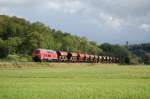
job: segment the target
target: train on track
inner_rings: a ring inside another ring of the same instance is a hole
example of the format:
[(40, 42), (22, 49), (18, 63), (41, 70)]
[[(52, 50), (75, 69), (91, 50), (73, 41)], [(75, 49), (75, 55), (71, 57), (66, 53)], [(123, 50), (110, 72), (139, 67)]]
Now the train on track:
[(102, 56), (89, 54), (85, 53), (77, 52), (73, 52), (57, 51), (53, 50), (39, 49), (35, 49), (37, 50), (33, 50), (32, 54), (32, 58), (34, 62), (68, 62), (73, 63), (78, 62), (83, 63), (81, 62), (90, 63), (119, 63), (119, 58), (115, 57), (107, 56)]

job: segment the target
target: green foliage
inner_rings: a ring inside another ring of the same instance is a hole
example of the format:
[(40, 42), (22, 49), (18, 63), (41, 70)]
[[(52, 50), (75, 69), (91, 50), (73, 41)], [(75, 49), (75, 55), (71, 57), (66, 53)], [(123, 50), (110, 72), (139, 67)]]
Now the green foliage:
[(112, 45), (108, 43), (105, 43), (100, 46), (98, 47), (101, 48), (103, 51), (102, 55), (106, 55), (118, 57), (120, 59), (120, 63), (123, 64), (139, 64), (139, 58), (128, 50), (127, 47), (123, 46), (116, 45)]
[(146, 53), (144, 57), (144, 63), (146, 64), (150, 64), (150, 53)]
[(9, 62), (7, 61), (12, 62), (27, 62), (32, 61), (32, 60), (31, 56), (27, 55), (8, 55), (8, 56), (2, 59), (0, 59), (0, 62)]
[(24, 41), (23, 42), (22, 46), (21, 47), (24, 52), (28, 54), (32, 54), (30, 53), (35, 49), (40, 48), (44, 48), (44, 38), (41, 36), (43, 35), (38, 32), (33, 32), (29, 34), (28, 34)]
[(22, 42), (21, 38), (17, 37), (12, 37), (14, 38), (7, 38), (9, 39), (5, 40), (5, 43), (8, 48), (9, 54), (15, 54), (17, 52), (18, 48), (17, 47), (22, 44)]
[(132, 65), (135, 64), (139, 64), (139, 60), (140, 61), (138, 57), (130, 53), (129, 53), (127, 57), (125, 59), (125, 63), (128, 64)]
[(86, 39), (87, 38), (83, 38), (73, 35), (72, 35), (69, 33), (65, 33), (61, 31), (58, 31), (54, 29), (51, 29), (43, 24), (39, 22), (31, 23), (21, 18), (5, 16), (4, 15), (0, 15), (0, 35), (1, 41), (2, 39), (5, 44), (5, 47), (2, 48), (4, 48), (7, 47), (9, 55), (10, 54), (26, 54), (31, 55), (32, 50), (39, 48), (50, 49), (56, 50), (73, 51), (77, 51), (89, 53), (94, 54), (100, 53), (101, 51), (97, 46), (95, 42), (91, 42)]
[(6, 46), (4, 41), (0, 38), (0, 58), (2, 58), (7, 57), (9, 53), (8, 48), (8, 46)]
[(131, 45), (128, 47), (131, 52), (135, 54), (143, 60), (144, 60), (144, 58), (145, 54), (150, 52), (150, 43), (147, 43), (143, 44), (137, 44)]

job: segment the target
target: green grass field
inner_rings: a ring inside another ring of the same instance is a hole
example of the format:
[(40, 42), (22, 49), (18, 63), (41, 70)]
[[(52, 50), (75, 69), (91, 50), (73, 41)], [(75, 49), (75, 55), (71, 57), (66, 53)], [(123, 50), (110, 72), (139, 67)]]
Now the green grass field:
[(21, 66), (21, 65), (12, 67), (14, 66), (13, 65), (9, 66), (2, 64), (0, 66), (0, 99), (150, 99), (150, 66), (121, 66), (113, 64), (114, 65), (108, 64), (53, 64), (44, 64), (46, 65), (41, 64), (41, 67), (39, 64), (32, 66)]

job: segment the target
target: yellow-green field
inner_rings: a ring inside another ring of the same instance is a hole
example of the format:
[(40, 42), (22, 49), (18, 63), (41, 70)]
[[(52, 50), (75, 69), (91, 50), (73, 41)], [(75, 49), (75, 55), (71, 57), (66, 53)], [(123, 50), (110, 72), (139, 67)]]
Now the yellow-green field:
[(49, 63), (51, 64), (45, 63), (47, 64), (37, 64), (31, 63), (25, 64), (12, 64), (7, 63), (3, 64), (0, 64), (0, 99), (150, 99), (150, 66), (121, 66), (113, 64), (59, 64)]

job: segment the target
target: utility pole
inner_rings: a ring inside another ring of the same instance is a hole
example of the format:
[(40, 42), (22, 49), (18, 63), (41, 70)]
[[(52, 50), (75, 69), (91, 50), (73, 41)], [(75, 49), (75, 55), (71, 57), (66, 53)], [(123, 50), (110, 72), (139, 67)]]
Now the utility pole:
[(129, 43), (130, 42), (126, 41), (126, 47), (129, 48)]

